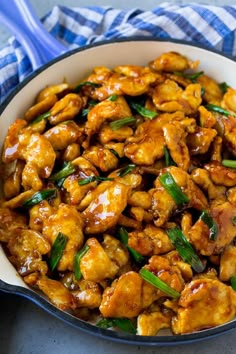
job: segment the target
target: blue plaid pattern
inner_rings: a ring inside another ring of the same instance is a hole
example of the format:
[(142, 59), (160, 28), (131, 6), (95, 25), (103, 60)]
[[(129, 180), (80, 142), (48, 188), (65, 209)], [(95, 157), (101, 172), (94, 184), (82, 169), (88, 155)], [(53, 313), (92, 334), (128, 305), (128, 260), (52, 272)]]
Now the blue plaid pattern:
[[(176, 5), (169, 3), (164, 3), (151, 11), (143, 11), (139, 9), (134, 9), (127, 11), (106, 7), (100, 7), (70, 8), (62, 6), (54, 7), (52, 11), (42, 19), (45, 27), (50, 33), (70, 49), (74, 49), (91, 43), (118, 38), (125, 38), (137, 36), (143, 36), (161, 38), (171, 38), (195, 42), (206, 47), (216, 49), (226, 54), (236, 56), (236, 6), (224, 6), (220, 7), (214, 6), (193, 4), (183, 5)], [(0, 102), (2, 102), (11, 91), (27, 76), (32, 72), (32, 66), (24, 50), (14, 37), (9, 39), (9, 44), (0, 51)]]

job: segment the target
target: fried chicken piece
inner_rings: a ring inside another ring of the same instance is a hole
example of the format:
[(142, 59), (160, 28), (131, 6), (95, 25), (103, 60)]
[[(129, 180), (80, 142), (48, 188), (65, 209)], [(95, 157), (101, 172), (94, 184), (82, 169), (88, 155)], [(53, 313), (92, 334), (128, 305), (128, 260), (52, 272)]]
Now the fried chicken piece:
[(171, 323), (172, 313), (169, 311), (161, 311), (160, 309), (156, 308), (155, 309), (147, 310), (140, 314), (137, 319), (137, 333), (138, 335), (147, 336), (156, 336), (160, 330), (165, 328), (169, 328), (171, 327)]
[(38, 204), (35, 205), (30, 208), (29, 213), (29, 225), (30, 229), (40, 232), (42, 232), (43, 227), (44, 223), (51, 215), (55, 213), (55, 208), (52, 207), (47, 200), (43, 200)]
[(120, 268), (121, 268), (128, 264), (129, 260), (129, 253), (127, 249), (119, 240), (112, 236), (105, 233), (104, 238), (104, 239), (101, 245), (111, 260)]
[(73, 93), (69, 93), (62, 98), (54, 104), (50, 111), (50, 115), (48, 119), (51, 125), (55, 125), (64, 121), (70, 120), (74, 119), (77, 114), (79, 113), (83, 106), (83, 101), (81, 97), (77, 94)]
[(108, 171), (116, 169), (118, 166), (119, 161), (117, 157), (108, 149), (102, 146), (91, 146), (91, 147), (85, 150), (83, 154), (83, 157), (92, 163), (95, 167), (99, 168), (102, 172), (108, 172)]
[(151, 68), (158, 71), (171, 72), (179, 71), (181, 72), (191, 68), (193, 69), (197, 67), (199, 63), (198, 61), (194, 62), (190, 60), (186, 57), (176, 52), (165, 52), (167, 53), (163, 53), (157, 58), (154, 61), (150, 63)]
[(232, 169), (225, 167), (220, 163), (217, 161), (213, 161), (209, 163), (204, 165), (204, 167), (208, 172), (210, 176), (210, 177), (214, 184), (228, 187), (232, 187), (236, 185), (236, 172)]
[[(2, 156), (2, 159), (3, 163), (9, 163), (14, 161), (17, 159), (22, 158), (21, 151), (22, 146), (22, 142), (20, 141), (19, 136), (21, 136), (23, 131), (27, 124), (28, 123), (24, 120), (20, 119), (16, 119), (14, 123), (8, 128), (8, 132), (6, 137), (4, 141)], [(29, 138), (30, 138), (28, 133), (27, 137), (27, 141), (24, 145), (28, 143)]]
[(223, 97), (223, 99), (221, 103), (221, 106), (227, 110), (231, 112), (236, 113), (236, 90), (232, 88), (229, 87)]
[(236, 275), (236, 247), (233, 245), (228, 245), (230, 246), (226, 247), (221, 255), (220, 260), (220, 266), (219, 279), (224, 282), (230, 281), (230, 279), (231, 277)]
[(208, 151), (211, 144), (213, 140), (216, 136), (218, 132), (214, 129), (205, 128), (197, 127), (196, 131), (193, 133), (188, 134), (187, 138), (186, 140), (190, 155), (193, 155), (204, 154)]
[(203, 99), (208, 103), (219, 105), (223, 97), (223, 93), (218, 84), (214, 79), (204, 74), (202, 75), (201, 75), (197, 78), (197, 82), (202, 86), (204, 90)]
[(48, 95), (42, 99), (34, 105), (29, 108), (26, 112), (24, 116), (25, 120), (28, 122), (32, 121), (39, 116), (44, 113), (48, 112), (58, 100), (56, 95), (52, 93), (49, 95)]
[[(3, 176), (5, 177), (3, 184), (4, 199), (9, 199), (14, 197), (20, 194), (22, 177), (22, 174), (25, 164), (22, 160), (15, 160), (13, 164), (13, 170), (8, 176)], [(5, 168), (4, 175), (5, 175), (6, 170), (8, 166), (4, 166)]]
[(69, 145), (78, 141), (82, 134), (81, 130), (78, 126), (74, 121), (70, 121), (70, 122), (63, 123), (63, 122), (51, 128), (44, 133), (44, 135), (48, 140), (51, 144), (54, 150), (61, 150), (65, 149)]
[(210, 177), (210, 175), (208, 171), (204, 169), (198, 168), (197, 168), (192, 171), (191, 176), (194, 182), (198, 185), (203, 189), (203, 191), (207, 192), (209, 200), (210, 199), (215, 199), (222, 196), (226, 194), (226, 188), (223, 186), (218, 186), (213, 183)]
[(208, 111), (204, 106), (201, 106), (198, 108), (200, 125), (203, 128), (211, 128), (215, 125), (216, 121), (216, 119), (212, 112)]
[(102, 294), (101, 287), (95, 282), (82, 279), (79, 283), (79, 290), (76, 290), (72, 291), (72, 295), (73, 295), (76, 301), (77, 305), (76, 307), (85, 307), (90, 309), (94, 309), (99, 307), (101, 303), (102, 299)]
[(224, 284), (217, 280), (207, 279), (196, 279), (187, 284), (181, 294), (177, 315), (172, 320), (172, 329), (175, 334), (185, 334), (221, 325), (233, 319), (235, 315), (235, 294), (231, 287)]
[(70, 85), (68, 83), (64, 82), (63, 83), (54, 85), (51, 85), (46, 87), (42, 90), (41, 90), (36, 99), (36, 102), (39, 102), (43, 100), (49, 96), (54, 95), (58, 95), (63, 93), (69, 90), (70, 89)]
[(14, 237), (17, 232), (17, 230), (22, 228), (26, 229), (27, 227), (27, 220), (26, 216), (18, 213), (6, 207), (1, 207), (0, 210), (0, 241), (3, 242), (7, 242), (13, 237)]
[(98, 139), (100, 143), (104, 145), (105, 144), (109, 143), (111, 141), (115, 141), (122, 142), (126, 140), (129, 137), (133, 135), (133, 129), (127, 126), (124, 126), (116, 130), (114, 130), (108, 125), (104, 125), (100, 130), (98, 134)]

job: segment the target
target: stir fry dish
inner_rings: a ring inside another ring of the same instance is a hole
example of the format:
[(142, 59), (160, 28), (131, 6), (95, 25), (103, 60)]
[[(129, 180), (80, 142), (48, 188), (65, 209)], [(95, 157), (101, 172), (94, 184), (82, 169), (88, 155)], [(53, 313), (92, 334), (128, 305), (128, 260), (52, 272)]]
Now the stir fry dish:
[(31, 107), (9, 127), (2, 151), (2, 173), (3, 195), (0, 206), (0, 241), (8, 258), (28, 286), (44, 295), (55, 306), (97, 326), (144, 336), (161, 335), (160, 329), (167, 328), (174, 334), (186, 334), (218, 326), (235, 319), (236, 305), (236, 90), (225, 83), (218, 82), (199, 69), (200, 63), (175, 52), (168, 52), (161, 55), (145, 66), (121, 65), (111, 69), (103, 66), (95, 67), (89, 75), (75, 86), (65, 82), (42, 88)]

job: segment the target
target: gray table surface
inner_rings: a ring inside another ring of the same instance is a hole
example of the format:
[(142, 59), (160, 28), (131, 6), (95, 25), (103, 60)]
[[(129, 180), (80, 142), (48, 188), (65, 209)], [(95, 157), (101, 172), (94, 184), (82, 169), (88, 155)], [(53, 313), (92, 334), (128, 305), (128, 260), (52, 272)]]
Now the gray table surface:
[[(29, 301), (12, 295), (0, 295), (0, 354), (66, 354), (86, 354), (90, 353), (103, 354), (115, 354), (128, 353), (151, 354), (155, 353), (168, 354), (232, 354), (236, 352), (236, 330), (216, 338), (202, 342), (171, 347), (151, 347), (133, 346), (115, 343), (86, 334), (68, 325), (53, 317)], [(100, 6), (107, 5), (119, 8), (131, 8), (136, 7), (147, 10), (155, 7), (162, 1), (148, 0), (116, 0), (98, 1), (82, 0), (78, 1), (74, 0), (30, 0), (40, 18), (58, 4), (70, 6), (83, 6), (96, 5)], [(220, 5), (229, 5), (234, 2), (231, 0), (211, 0), (207, 1), (195, 1), (195, 3), (200, 3)], [(10, 34), (7, 29), (0, 25), (0, 47), (5, 44)], [(184, 1), (172, 1), (172, 3), (187, 3)], [(0, 0), (0, 6), (2, 1), (8, 0)]]

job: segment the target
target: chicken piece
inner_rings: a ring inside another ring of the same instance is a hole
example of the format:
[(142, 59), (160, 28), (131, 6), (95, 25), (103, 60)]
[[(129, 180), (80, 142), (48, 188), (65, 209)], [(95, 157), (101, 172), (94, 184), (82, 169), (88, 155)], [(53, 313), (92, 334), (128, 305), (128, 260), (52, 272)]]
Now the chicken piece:
[(202, 86), (204, 90), (203, 99), (208, 103), (219, 105), (222, 100), (223, 96), (222, 90), (220, 88), (217, 82), (212, 78), (204, 74), (202, 75), (201, 75), (197, 78), (197, 82)]
[(14, 197), (21, 193), (20, 192), (21, 186), (22, 172), (24, 168), (24, 162), (20, 160), (16, 160), (14, 164), (14, 169), (10, 174), (4, 181), (3, 186), (4, 197), (7, 199), (13, 198)]
[(52, 245), (60, 232), (68, 237), (68, 241), (62, 256), (57, 266), (58, 271), (74, 270), (74, 257), (77, 251), (82, 247), (84, 239), (83, 232), (83, 221), (80, 214), (74, 206), (69, 205), (61, 203), (58, 208), (57, 212), (51, 215), (44, 221), (42, 233), (46, 236), (50, 243)]
[(53, 106), (57, 101), (57, 98), (55, 94), (51, 94), (45, 97), (45, 98), (29, 108), (26, 112), (24, 116), (25, 120), (28, 122), (32, 121), (39, 116), (44, 113), (48, 112)]
[(196, 132), (188, 134), (187, 138), (186, 140), (190, 155), (204, 154), (208, 151), (211, 144), (213, 140), (216, 136), (217, 135), (217, 131), (213, 129), (205, 128), (198, 127), (196, 131)]
[(166, 328), (170, 328), (171, 326), (171, 321), (172, 315), (170, 311), (167, 311), (163, 312), (159, 309), (160, 310), (156, 309), (152, 311), (146, 311), (140, 314), (137, 319), (137, 333), (138, 335), (147, 336), (156, 336), (160, 330)]
[(190, 230), (188, 235), (193, 245), (200, 253), (200, 254), (209, 256), (215, 254), (220, 254), (224, 249), (227, 246), (231, 243), (235, 236), (236, 232), (236, 227), (232, 221), (236, 216), (236, 207), (229, 202), (226, 202), (211, 206), (208, 211), (218, 227), (218, 230), (215, 241), (210, 239), (210, 230), (208, 226), (199, 218)]
[(48, 118), (51, 125), (55, 125), (64, 121), (70, 120), (74, 119), (77, 114), (79, 113), (82, 108), (83, 104), (83, 101), (81, 97), (77, 94), (73, 93), (66, 94), (63, 98), (56, 102), (54, 106), (51, 108), (50, 113), (51, 113), (49, 118)]
[(100, 143), (104, 145), (105, 144), (109, 143), (111, 141), (116, 141), (120, 142), (124, 141), (129, 137), (133, 135), (133, 129), (127, 126), (124, 126), (116, 130), (114, 130), (108, 125), (104, 125), (100, 130), (98, 135), (98, 139)]
[(146, 228), (142, 231), (135, 230), (129, 233), (129, 238), (128, 243), (130, 247), (131, 247), (144, 256), (150, 256), (154, 255), (163, 254), (170, 251), (174, 249), (174, 248), (166, 232), (162, 229), (149, 224), (145, 227)]
[(121, 268), (127, 265), (129, 261), (129, 253), (125, 246), (117, 239), (105, 233), (104, 238), (104, 239), (101, 245), (106, 253), (111, 260), (113, 262), (120, 268)]
[(4, 143), (2, 155), (2, 159), (3, 163), (9, 163), (14, 161), (19, 158), (21, 158), (21, 153), (20, 155), (21, 150), (21, 146), (19, 138), (19, 135), (21, 135), (24, 128), (26, 127), (27, 123), (26, 121), (21, 119), (17, 119), (8, 129), (8, 133), (4, 141)]
[(207, 192), (209, 200), (210, 199), (215, 199), (222, 196), (226, 194), (226, 188), (223, 186), (218, 186), (213, 183), (210, 177), (210, 175), (208, 171), (200, 168), (197, 168), (192, 171), (191, 176), (194, 182), (198, 185), (199, 185), (201, 189), (205, 192)]
[(131, 65), (119, 65), (114, 68), (114, 72), (129, 77), (143, 77), (151, 75), (153, 75), (153, 71), (151, 71), (149, 67), (145, 66)]
[(13, 237), (14, 237), (18, 229), (27, 228), (27, 219), (25, 215), (20, 215), (22, 214), (17, 213), (6, 207), (0, 207), (0, 241), (3, 242), (7, 242)]
[(232, 169), (225, 167), (220, 163), (217, 161), (213, 161), (209, 163), (204, 165), (204, 167), (208, 172), (210, 176), (210, 177), (214, 184), (228, 187), (232, 187), (236, 185), (236, 172)]
[(80, 144), (76, 143), (70, 143), (72, 144), (68, 144), (64, 151), (62, 156), (62, 160), (68, 162), (73, 160), (80, 156), (81, 152), (80, 148)]
[(164, 257), (165, 257), (169, 260), (170, 264), (178, 267), (184, 280), (186, 281), (190, 281), (191, 280), (193, 276), (193, 272), (191, 267), (190, 264), (187, 263), (183, 261), (178, 252), (179, 251), (174, 250), (165, 254)]
[(110, 151), (114, 153), (115, 156), (120, 158), (124, 157), (124, 143), (109, 142), (109, 143), (104, 144), (104, 147), (109, 149)]
[(4, 208), (16, 209), (17, 208), (22, 207), (23, 203), (27, 200), (32, 197), (35, 192), (32, 188), (31, 190), (26, 190), (28, 191), (23, 192), (15, 197), (11, 199), (6, 201), (2, 201), (1, 206)]
[(27, 229), (17, 229), (17, 233), (12, 237), (10, 239), (7, 246), (11, 255), (10, 258), (11, 262), (16, 266), (18, 271), (20, 275), (25, 276), (31, 273), (37, 272), (40, 276), (46, 275), (48, 268), (47, 263), (42, 260), (42, 256), (47, 254), (50, 252), (51, 248), (50, 244), (44, 236), (36, 231), (31, 230)]
[[(94, 67), (91, 74), (87, 77), (85, 81), (87, 81), (100, 84), (106, 83), (106, 82), (112, 74), (113, 72), (108, 68), (104, 66), (97, 66), (95, 67)], [(87, 90), (87, 87), (84, 87), (84, 89), (86, 88)]]
[(121, 226), (122, 226), (138, 230), (141, 229), (142, 224), (141, 223), (141, 222), (131, 217), (129, 217), (125, 215), (121, 214), (119, 217), (117, 224)]
[(73, 295), (77, 303), (77, 307), (85, 307), (90, 309), (94, 309), (99, 307), (101, 303), (102, 299), (102, 292), (100, 287), (97, 283), (90, 281), (89, 281), (82, 279), (79, 283), (79, 290), (76, 290), (72, 291), (72, 295)]
[[(73, 205), (78, 205), (88, 193), (96, 187), (97, 183), (96, 181), (83, 185), (79, 185), (78, 183), (80, 179), (80, 178), (79, 174), (72, 174), (66, 178), (63, 184), (63, 188), (67, 191), (68, 195), (67, 197), (70, 204)], [(88, 175), (84, 178), (88, 178), (94, 176), (92, 173), (89, 177)]]
[(189, 169), (190, 163), (190, 157), (188, 148), (186, 144), (186, 136), (187, 136), (186, 132), (181, 125), (181, 123), (175, 121), (164, 125), (163, 130), (165, 141), (165, 143), (169, 150), (171, 156), (175, 163), (181, 168), (186, 171)]
[(212, 151), (211, 159), (212, 161), (216, 161), (221, 162), (222, 160), (222, 151), (223, 139), (219, 136), (217, 135), (214, 140), (213, 140), (211, 149)]
[(141, 207), (146, 210), (150, 209), (151, 207), (151, 202), (152, 202), (150, 194), (144, 191), (134, 191), (131, 195), (128, 200), (128, 204), (135, 207)]
[(216, 119), (212, 112), (208, 111), (204, 106), (200, 106), (198, 110), (200, 117), (199, 115), (200, 125), (203, 128), (211, 128), (215, 125), (216, 121)]
[(191, 84), (187, 86), (185, 90), (184, 90), (175, 82), (166, 78), (165, 82), (158, 85), (154, 88), (152, 96), (154, 104), (158, 110), (166, 112), (170, 112), (181, 111), (188, 115), (196, 113), (202, 101), (201, 94), (201, 86), (198, 84)]
[(61, 310), (75, 309), (77, 305), (76, 301), (74, 297), (67, 288), (64, 287), (63, 284), (56, 280), (48, 279), (40, 279), (37, 281), (37, 285), (42, 292), (46, 294), (46, 295), (53, 304)]
[(29, 228), (35, 231), (42, 232), (44, 221), (48, 219), (55, 211), (53, 207), (51, 206), (47, 200), (44, 200), (30, 208), (29, 213)]
[[(205, 209), (208, 205), (207, 199), (203, 193), (198, 186), (194, 183), (189, 174), (177, 167), (173, 166), (161, 170), (161, 174), (168, 172), (170, 173), (175, 181), (182, 191), (189, 199), (188, 207), (192, 207), (198, 210)], [(154, 222), (156, 226), (162, 226), (166, 222), (167, 222), (171, 214), (178, 211), (178, 207), (173, 199), (170, 195), (165, 189), (162, 185), (158, 178), (154, 181), (155, 187), (152, 191), (152, 209), (154, 217)]]
[(136, 220), (141, 223), (144, 219), (145, 210), (141, 207), (131, 207), (129, 211), (130, 216), (134, 218)]
[[(95, 197), (86, 209), (82, 212), (82, 216), (84, 220), (85, 224), (85, 233), (89, 234), (90, 233), (95, 234), (104, 232), (114, 226), (117, 222), (120, 215), (127, 205), (127, 201), (130, 190), (130, 187), (122, 183), (115, 181), (109, 182), (102, 182), (99, 189), (97, 189), (98, 193), (97, 194), (95, 189)], [(100, 188), (105, 188), (101, 193)]]
[(85, 132), (87, 135), (87, 140), (83, 143), (83, 147), (86, 148), (88, 147), (90, 139), (92, 135), (98, 132), (102, 124), (107, 120), (112, 121), (117, 120), (128, 117), (132, 115), (131, 111), (124, 97), (119, 97), (114, 101), (106, 100), (101, 102), (97, 104), (90, 110), (88, 114), (87, 119), (85, 126)]
[(172, 329), (175, 334), (185, 334), (221, 325), (233, 319), (235, 315), (235, 294), (231, 288), (217, 280), (207, 279), (196, 279), (187, 284), (181, 294), (177, 315), (172, 320)]
[(80, 129), (77, 124), (73, 121), (69, 121), (69, 122), (57, 124), (57, 125), (51, 128), (44, 133), (44, 135), (48, 140), (51, 144), (54, 150), (62, 150), (66, 148), (69, 145), (78, 141), (79, 138), (81, 137), (82, 133)]
[(232, 88), (229, 87), (223, 97), (223, 99), (221, 103), (221, 106), (227, 110), (231, 112), (236, 113), (236, 90)]
[(152, 62), (150, 64), (152, 69), (159, 71), (170, 72), (180, 71), (181, 72), (186, 70), (190, 68), (193, 69), (197, 67), (199, 63), (198, 61), (194, 62), (190, 60), (184, 56), (176, 52), (165, 52), (167, 53), (163, 53), (157, 58)]
[(100, 243), (94, 238), (89, 238), (86, 243), (89, 248), (85, 255), (81, 258), (80, 263), (80, 267), (81, 273), (84, 279), (90, 281), (96, 282), (100, 282), (106, 279), (113, 279), (117, 273), (119, 269), (118, 265), (108, 257), (110, 256), (107, 253)]
[(193, 222), (192, 214), (190, 212), (186, 211), (184, 211), (182, 215), (181, 224), (181, 228), (185, 236), (187, 237), (188, 233), (190, 230), (192, 226), (192, 220)]
[(236, 205), (236, 187), (231, 187), (233, 188), (229, 188), (227, 192), (227, 198), (230, 203), (234, 205)]
[(52, 85), (48, 86), (42, 90), (40, 92), (37, 97), (36, 102), (38, 102), (42, 101), (49, 96), (54, 95), (62, 94), (70, 89), (70, 85), (67, 83), (65, 82), (60, 84), (54, 85)]
[(85, 150), (83, 154), (83, 157), (92, 163), (95, 167), (99, 168), (102, 172), (108, 172), (108, 171), (116, 169), (118, 166), (119, 161), (117, 157), (108, 149), (102, 146), (91, 146), (91, 147)]
[(219, 279), (224, 282), (230, 281), (230, 279), (232, 276), (236, 276), (236, 247), (233, 245), (228, 245), (230, 246), (226, 247), (221, 255), (220, 260), (220, 264)]
[(112, 283), (111, 287), (106, 288), (103, 293), (102, 302), (99, 309), (103, 317), (114, 318), (132, 318), (138, 316), (142, 309), (142, 286), (143, 282), (140, 276), (134, 271), (130, 271), (122, 275)]

